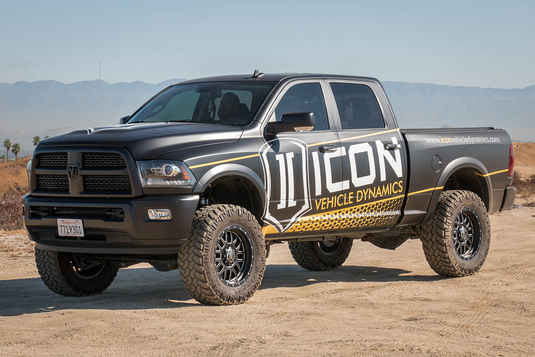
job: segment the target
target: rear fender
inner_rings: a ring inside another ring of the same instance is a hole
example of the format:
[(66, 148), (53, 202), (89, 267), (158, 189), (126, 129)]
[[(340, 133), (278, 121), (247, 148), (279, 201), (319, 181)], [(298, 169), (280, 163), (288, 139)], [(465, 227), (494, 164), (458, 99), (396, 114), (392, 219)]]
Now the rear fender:
[(483, 197), (480, 197), (486, 205), (488, 212), (492, 212), (493, 197), (492, 184), (489, 176), (484, 176), (489, 173), (485, 166), (477, 159), (469, 157), (462, 157), (452, 161), (446, 166), (438, 180), (437, 179), (436, 187), (442, 189), (437, 189), (433, 192), (427, 211), (427, 213), (422, 223), (425, 224), (435, 211), (440, 195), (449, 179), (457, 172), (462, 169), (472, 169), (480, 181), (481, 181), (483, 193)]

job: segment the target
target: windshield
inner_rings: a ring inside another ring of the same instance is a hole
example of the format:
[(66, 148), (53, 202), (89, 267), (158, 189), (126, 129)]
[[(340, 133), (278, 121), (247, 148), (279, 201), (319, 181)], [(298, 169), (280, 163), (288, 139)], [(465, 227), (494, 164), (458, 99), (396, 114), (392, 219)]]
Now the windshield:
[(156, 122), (195, 122), (228, 125), (245, 125), (249, 124), (267, 95), (276, 83), (268, 82), (211, 82), (179, 85), (172, 86), (160, 94), (135, 113), (127, 123)]

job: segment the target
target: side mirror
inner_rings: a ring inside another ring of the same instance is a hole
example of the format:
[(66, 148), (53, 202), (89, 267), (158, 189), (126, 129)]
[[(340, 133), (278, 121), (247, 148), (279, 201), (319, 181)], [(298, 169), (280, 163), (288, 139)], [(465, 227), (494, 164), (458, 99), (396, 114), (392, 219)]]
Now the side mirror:
[(315, 124), (314, 114), (311, 112), (291, 112), (282, 115), (281, 121), (277, 122), (272, 122), (268, 123), (268, 133), (275, 135), (281, 132), (301, 132), (310, 131), (314, 128)]
[(131, 116), (124, 116), (126, 117), (122, 117), (119, 122), (119, 124), (124, 124), (129, 120)]

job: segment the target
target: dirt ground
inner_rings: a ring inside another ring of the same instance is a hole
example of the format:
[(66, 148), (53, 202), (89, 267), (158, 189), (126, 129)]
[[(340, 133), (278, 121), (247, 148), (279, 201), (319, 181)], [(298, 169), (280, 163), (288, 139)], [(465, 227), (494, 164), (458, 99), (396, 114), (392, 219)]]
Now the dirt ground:
[(355, 355), (388, 356), (422, 355), (429, 356), (530, 356), (535, 352), (535, 238), (535, 207), (507, 211), (491, 216), (492, 242), (488, 260), (477, 275), (461, 278), (441, 278), (427, 266), (419, 241), (409, 241), (395, 251), (381, 250), (368, 243), (355, 241), (352, 253), (344, 266), (333, 272), (309, 272), (294, 263), (286, 244), (273, 246), (262, 286), (252, 299), (243, 305), (223, 307), (204, 306), (191, 299), (181, 283), (178, 271), (162, 273), (145, 264), (121, 270), (111, 287), (101, 295), (82, 298), (70, 298), (56, 295), (47, 289), (38, 276), (33, 260), (32, 248), (23, 231), (0, 234), (0, 356), (250, 356), (342, 356)]

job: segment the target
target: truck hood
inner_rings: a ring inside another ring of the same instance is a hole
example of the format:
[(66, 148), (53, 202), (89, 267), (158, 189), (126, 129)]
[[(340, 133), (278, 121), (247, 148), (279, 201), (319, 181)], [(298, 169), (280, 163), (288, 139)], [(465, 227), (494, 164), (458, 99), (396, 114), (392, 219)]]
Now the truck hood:
[(137, 124), (128, 124), (84, 129), (42, 140), (38, 147), (77, 146), (117, 146), (126, 147), (133, 155), (135, 160), (151, 160), (156, 159), (160, 156), (175, 151), (195, 147), (238, 141), (244, 130), (240, 127), (210, 124), (192, 123), (141, 123)]

